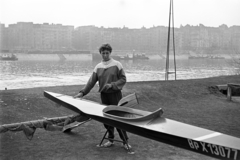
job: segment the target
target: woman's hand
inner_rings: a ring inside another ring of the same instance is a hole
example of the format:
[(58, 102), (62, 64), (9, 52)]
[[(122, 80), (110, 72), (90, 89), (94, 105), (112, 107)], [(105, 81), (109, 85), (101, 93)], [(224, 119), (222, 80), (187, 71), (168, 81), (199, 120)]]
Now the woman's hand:
[(111, 87), (112, 89), (112, 84), (106, 84), (104, 88), (106, 90), (110, 89)]
[(78, 93), (78, 94), (73, 97), (76, 98), (82, 98), (83, 97), (83, 93), (81, 92)]

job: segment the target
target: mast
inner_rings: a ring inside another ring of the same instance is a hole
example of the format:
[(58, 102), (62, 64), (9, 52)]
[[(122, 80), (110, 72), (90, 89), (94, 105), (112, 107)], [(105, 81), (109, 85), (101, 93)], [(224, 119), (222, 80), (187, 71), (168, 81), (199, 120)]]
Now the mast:
[[(166, 61), (165, 77), (165, 80), (168, 80), (168, 76), (169, 74), (173, 74), (174, 72), (175, 76), (175, 81), (176, 79), (176, 65), (175, 50), (175, 45), (174, 30), (174, 21), (173, 6), (173, 0), (170, 0), (169, 16), (168, 32), (167, 48)], [(171, 25), (171, 19), (172, 17), (172, 22), (173, 26), (172, 29), (173, 35), (172, 33), (173, 44), (173, 48), (174, 64), (174, 71), (169, 71), (169, 65), (170, 67), (169, 58), (170, 45), (170, 41)]]

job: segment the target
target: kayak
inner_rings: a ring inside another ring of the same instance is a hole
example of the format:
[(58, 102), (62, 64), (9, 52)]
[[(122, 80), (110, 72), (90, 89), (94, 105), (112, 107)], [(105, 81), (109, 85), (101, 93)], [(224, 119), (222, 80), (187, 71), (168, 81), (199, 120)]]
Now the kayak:
[(153, 112), (145, 111), (126, 107), (122, 106), (108, 106), (104, 105), (94, 102), (82, 99), (77, 99), (70, 96), (52, 92), (44, 91), (44, 96), (57, 103), (71, 110), (81, 114), (89, 117), (94, 120), (104, 123), (137, 135), (168, 144), (185, 149), (219, 159), (223, 159), (240, 160), (240, 138), (235, 137), (221, 133), (206, 129), (183, 123), (169, 119), (163, 117), (163, 111), (161, 108)]

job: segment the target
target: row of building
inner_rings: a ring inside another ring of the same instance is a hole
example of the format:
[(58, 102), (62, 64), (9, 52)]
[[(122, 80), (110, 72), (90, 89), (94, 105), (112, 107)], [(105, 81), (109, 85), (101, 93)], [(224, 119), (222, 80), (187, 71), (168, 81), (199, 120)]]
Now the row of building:
[[(168, 31), (168, 27), (163, 26), (159, 26), (148, 28), (143, 27), (139, 29), (130, 29), (125, 27), (121, 28), (108, 28), (92, 26), (82, 26), (75, 28), (72, 26), (65, 26), (61, 24), (50, 24), (46, 23), (42, 24), (34, 24), (31, 22), (19, 22), (16, 24), (11, 24), (6, 28), (4, 24), (0, 24), (0, 33), (1, 41), (0, 45), (1, 50), (12, 50), (25, 52), (38, 51), (61, 51), (70, 50), (91, 51), (96, 51), (101, 44), (106, 43), (110, 43), (114, 48), (114, 50), (134, 50), (142, 52), (158, 52), (165, 51), (167, 47)], [(173, 34), (174, 36), (174, 44), (176, 49), (185, 50), (208, 49), (235, 49), (240, 50), (240, 26), (233, 26), (229, 27), (226, 25), (222, 25), (218, 27), (207, 27), (201, 24), (197, 26), (189, 26), (191, 25), (182, 26), (170, 30), (170, 40), (171, 48), (173, 45)]]

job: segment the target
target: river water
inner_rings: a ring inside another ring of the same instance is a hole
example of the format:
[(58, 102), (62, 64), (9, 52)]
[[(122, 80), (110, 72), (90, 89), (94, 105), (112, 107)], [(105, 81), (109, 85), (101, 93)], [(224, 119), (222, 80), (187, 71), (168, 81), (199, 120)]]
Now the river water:
[[(92, 61), (91, 55), (63, 55), (66, 57), (66, 61), (61, 61), (58, 55), (50, 55), (38, 54), (34, 55), (22, 54), (18, 55), (19, 61), (0, 61), (0, 71), (1, 75), (0, 80), (0, 90), (9, 89), (30, 88), (37, 87), (52, 86), (85, 84), (89, 78), (95, 66), (99, 62), (95, 61)], [(239, 73), (239, 69), (233, 66), (230, 59), (189, 59), (183, 56), (178, 56), (176, 60), (177, 75), (177, 79), (193, 79), (211, 77), (223, 75), (233, 75)], [(121, 61), (122, 64), (126, 73), (127, 79), (128, 82), (139, 81), (165, 80), (165, 59), (161, 59), (161, 57), (156, 55), (152, 55), (149, 60), (125, 61)], [(169, 75), (170, 80), (174, 80), (174, 75)], [(170, 64), (172, 64), (174, 59), (170, 59)], [(169, 67), (173, 69), (172, 65)]]

